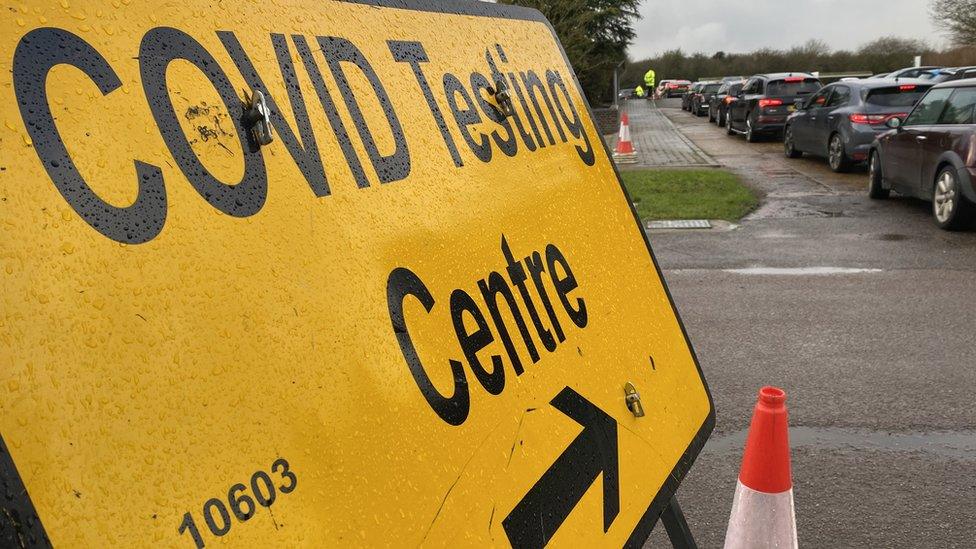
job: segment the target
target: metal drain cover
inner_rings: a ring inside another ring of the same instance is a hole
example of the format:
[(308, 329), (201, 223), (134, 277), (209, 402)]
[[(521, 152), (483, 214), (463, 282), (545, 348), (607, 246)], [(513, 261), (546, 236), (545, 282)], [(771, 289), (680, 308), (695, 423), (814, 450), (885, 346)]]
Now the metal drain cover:
[(709, 220), (699, 219), (697, 220), (664, 220), (650, 221), (646, 224), (648, 229), (710, 229), (712, 226)]

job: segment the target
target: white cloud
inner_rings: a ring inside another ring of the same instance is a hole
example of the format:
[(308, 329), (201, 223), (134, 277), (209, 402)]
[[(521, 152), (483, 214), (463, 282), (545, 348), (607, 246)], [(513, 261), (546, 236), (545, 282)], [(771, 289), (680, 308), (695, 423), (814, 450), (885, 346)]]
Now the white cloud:
[(687, 53), (701, 51), (709, 54), (719, 50), (730, 52), (745, 52), (765, 47), (786, 48), (814, 39), (825, 40), (833, 49), (851, 49), (882, 36), (891, 35), (925, 40), (934, 45), (942, 45), (945, 41), (934, 29), (928, 15), (929, 2), (925, 0), (805, 0), (786, 2), (779, 0), (644, 0), (640, 10), (643, 18), (636, 23), (637, 37), (628, 51), (632, 59), (647, 58), (669, 49), (680, 48)]

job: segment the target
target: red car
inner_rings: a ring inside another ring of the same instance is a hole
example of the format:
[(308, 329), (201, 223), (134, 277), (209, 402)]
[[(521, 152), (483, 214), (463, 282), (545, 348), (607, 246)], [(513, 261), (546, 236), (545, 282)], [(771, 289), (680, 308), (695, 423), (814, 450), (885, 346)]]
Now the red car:
[(686, 80), (663, 80), (658, 88), (658, 96), (666, 98), (679, 97), (689, 90), (692, 81)]
[(976, 120), (973, 113), (976, 108), (976, 78), (948, 82), (932, 87), (903, 121), (899, 118), (891, 118), (887, 123), (891, 130), (880, 135), (871, 147), (869, 165), (869, 197), (877, 199), (886, 198), (892, 190), (904, 195), (912, 196), (931, 201), (935, 223), (945, 230), (956, 230), (968, 226), (976, 213), (974, 183), (976, 179)]

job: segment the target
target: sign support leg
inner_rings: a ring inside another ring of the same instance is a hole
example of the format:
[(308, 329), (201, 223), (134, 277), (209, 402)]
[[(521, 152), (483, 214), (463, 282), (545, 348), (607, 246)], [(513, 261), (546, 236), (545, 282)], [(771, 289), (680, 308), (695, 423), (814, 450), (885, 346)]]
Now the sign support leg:
[(676, 497), (675, 495), (672, 499), (661, 515), (661, 519), (674, 549), (698, 549)]

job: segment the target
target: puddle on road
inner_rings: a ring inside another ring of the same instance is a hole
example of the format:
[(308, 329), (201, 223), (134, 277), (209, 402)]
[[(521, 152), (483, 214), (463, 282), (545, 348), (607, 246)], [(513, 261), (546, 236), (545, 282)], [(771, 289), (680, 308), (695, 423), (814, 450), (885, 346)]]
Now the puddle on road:
[[(838, 428), (791, 426), (789, 433), (791, 448), (806, 447), (830, 450), (857, 450), (903, 452), (924, 452), (940, 456), (971, 461), (976, 460), (976, 431), (894, 432)], [(712, 437), (706, 444), (703, 453), (715, 453), (742, 452), (748, 431), (743, 430), (721, 436)]]
[(912, 238), (908, 235), (900, 234), (882, 234), (875, 237), (879, 240), (886, 241), (903, 241)]
[[(809, 217), (821, 218), (842, 217), (848, 217), (852, 214), (843, 210), (838, 211), (826, 209), (796, 200), (772, 200), (761, 205), (759, 209), (746, 216), (745, 220), (771, 219), (789, 219)], [(818, 195), (808, 195), (811, 196), (820, 196)]]

